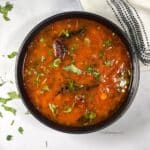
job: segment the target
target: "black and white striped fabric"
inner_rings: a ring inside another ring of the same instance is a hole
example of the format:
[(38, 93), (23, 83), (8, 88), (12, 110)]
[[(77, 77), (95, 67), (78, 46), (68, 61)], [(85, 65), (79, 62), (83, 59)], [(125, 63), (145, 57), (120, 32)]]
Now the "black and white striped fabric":
[(148, 37), (146, 32), (142, 21), (137, 11), (128, 1), (129, 0), (107, 0), (107, 4), (110, 6), (114, 13), (116, 17), (123, 29), (129, 37), (132, 42), (135, 49), (137, 53), (138, 57), (142, 63), (146, 65), (150, 65), (150, 42), (148, 41)]

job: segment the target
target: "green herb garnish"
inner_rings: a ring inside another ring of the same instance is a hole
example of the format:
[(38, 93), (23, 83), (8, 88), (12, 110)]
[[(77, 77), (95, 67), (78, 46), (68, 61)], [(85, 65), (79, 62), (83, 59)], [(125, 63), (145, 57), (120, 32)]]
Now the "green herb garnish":
[(71, 32), (69, 30), (65, 29), (63, 30), (59, 33), (60, 38), (61, 37), (66, 38), (70, 38), (71, 36)]
[(9, 92), (7, 93), (9, 97), (7, 98), (0, 97), (0, 103), (6, 104), (7, 102), (11, 100), (20, 98), (20, 95), (14, 91)]
[(50, 109), (53, 115), (56, 115), (57, 110), (57, 106), (55, 104), (51, 104), (50, 102), (49, 106), (49, 110)]
[(104, 62), (105, 66), (109, 67), (112, 66), (112, 61), (111, 60), (107, 60)]
[(69, 38), (76, 35), (81, 35), (85, 33), (86, 29), (85, 27), (82, 27), (77, 30), (75, 31), (70, 31), (67, 29), (62, 30), (59, 34), (59, 37), (65, 38)]
[(6, 139), (7, 141), (11, 141), (13, 137), (12, 135), (7, 135)]
[(40, 90), (43, 92), (48, 92), (50, 90), (48, 85), (46, 85)]
[(75, 73), (79, 75), (82, 74), (82, 70), (78, 68), (73, 64), (69, 65), (65, 67), (64, 68), (65, 71), (67, 71)]
[(104, 51), (101, 50), (99, 53), (99, 58), (102, 59), (104, 55)]
[(39, 41), (42, 43), (46, 42), (45, 41), (45, 40), (42, 36), (42, 39), (41, 37)]
[(10, 20), (8, 16), (8, 12), (12, 10), (13, 6), (13, 5), (8, 2), (7, 3), (6, 1), (5, 6), (1, 6), (0, 4), (0, 12), (3, 16), (3, 18), (7, 21), (9, 21)]
[(50, 48), (47, 52), (47, 55), (50, 56), (53, 54), (52, 50)]
[(13, 125), (15, 121), (13, 120), (12, 120), (10, 125), (13, 126)]
[(92, 67), (90, 66), (87, 67), (87, 72), (92, 74), (96, 80), (100, 80), (100, 73)]
[(44, 57), (46, 56), (41, 56), (41, 62), (44, 62), (46, 58)]
[(72, 46), (68, 52), (68, 55), (72, 56), (77, 48), (75, 45), (73, 46)]
[(59, 67), (59, 66), (61, 63), (61, 59), (60, 58), (56, 58), (53, 62), (51, 65), (50, 63), (50, 67), (55, 68)]
[(93, 121), (96, 117), (96, 113), (92, 112), (93, 111), (86, 110), (86, 111), (84, 115), (85, 118), (91, 121), (92, 119)]
[(20, 134), (23, 134), (24, 130), (21, 126), (20, 128), (19, 126), (18, 131)]
[(15, 91), (10, 91), (12, 92), (8, 92), (8, 95), (10, 99), (16, 99), (20, 98), (20, 95)]
[(81, 116), (78, 120), (78, 122), (85, 126), (89, 124), (91, 122), (96, 118), (96, 113), (88, 110), (86, 110), (83, 116)]
[(0, 86), (3, 86), (6, 82), (0, 77)]
[(112, 46), (112, 40), (105, 40), (103, 43), (103, 47), (108, 48)]
[(69, 113), (72, 112), (72, 107), (67, 106), (65, 107), (63, 112), (65, 113)]
[(3, 104), (4, 105), (0, 105), (5, 109), (3, 110), (10, 112), (15, 115), (16, 115), (16, 109), (12, 107), (7, 106)]
[(18, 53), (14, 51), (12, 52), (11, 53), (7, 55), (9, 59), (10, 59), (14, 58), (17, 54)]
[(1, 119), (3, 116), (1, 111), (0, 114)]
[(45, 75), (42, 73), (37, 73), (36, 79), (34, 81), (34, 85), (38, 86), (39, 85), (40, 77), (43, 77)]

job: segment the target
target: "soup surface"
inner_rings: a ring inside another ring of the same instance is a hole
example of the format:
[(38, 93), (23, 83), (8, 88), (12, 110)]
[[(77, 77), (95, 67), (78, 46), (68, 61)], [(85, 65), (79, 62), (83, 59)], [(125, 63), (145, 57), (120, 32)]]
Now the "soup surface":
[(50, 120), (68, 126), (80, 127), (92, 125), (105, 120), (111, 116), (119, 107), (125, 99), (130, 81), (131, 71), (131, 60), (127, 48), (116, 33), (115, 33), (110, 29), (103, 25), (94, 21), (85, 19), (74, 18), (72, 19), (66, 19), (58, 21), (48, 25), (37, 34), (29, 44), (24, 62), (23, 77), (24, 75), (24, 84), (26, 91), (29, 96), (32, 103), (42, 114)]

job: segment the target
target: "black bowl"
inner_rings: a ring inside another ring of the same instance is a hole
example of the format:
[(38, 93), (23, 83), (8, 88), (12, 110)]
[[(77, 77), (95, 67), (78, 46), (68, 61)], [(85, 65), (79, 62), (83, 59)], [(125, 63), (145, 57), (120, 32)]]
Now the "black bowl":
[[(61, 131), (69, 133), (87, 133), (99, 130), (104, 128), (108, 126), (114, 122), (123, 115), (123, 114), (127, 109), (133, 100), (137, 91), (139, 83), (139, 78), (140, 74), (139, 69), (139, 64), (135, 50), (132, 45), (132, 44), (128, 38), (128, 36), (116, 25), (110, 21), (98, 15), (86, 12), (64, 12), (66, 13), (61, 13), (50, 17), (41, 22), (33, 28), (30, 32), (26, 37), (21, 46), (19, 55), (18, 56), (16, 68), (16, 79), (18, 87), (24, 103), (29, 110), (38, 120), (46, 125), (51, 128)], [(70, 127), (62, 125), (59, 124), (52, 121), (51, 121), (41, 114), (33, 105), (29, 99), (28, 95), (24, 87), (23, 80), (23, 72), (22, 72), (24, 65), (24, 59), (26, 55), (26, 52), (28, 45), (32, 40), (35, 35), (42, 29), (49, 24), (59, 20), (65, 19), (68, 18), (85, 18), (91, 20), (93, 20), (105, 25), (106, 26), (111, 29), (120, 36), (120, 37), (128, 49), (131, 58), (132, 66), (132, 70), (131, 81), (129, 86), (127, 95), (126, 99), (117, 111), (111, 117), (104, 121), (96, 124), (94, 125), (82, 127)]]

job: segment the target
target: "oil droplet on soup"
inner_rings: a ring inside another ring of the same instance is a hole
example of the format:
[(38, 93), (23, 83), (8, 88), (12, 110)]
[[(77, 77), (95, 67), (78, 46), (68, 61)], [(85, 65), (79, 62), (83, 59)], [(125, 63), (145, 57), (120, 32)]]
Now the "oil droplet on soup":
[(38, 33), (29, 44), (24, 62), (24, 68), (23, 72), (24, 76), (24, 85), (28, 95), (29, 95), (31, 101), (38, 110), (48, 119), (67, 126), (74, 126), (79, 127), (92, 125), (107, 119), (117, 110), (126, 98), (131, 74), (131, 61), (126, 47), (117, 34), (112, 30), (101, 24), (91, 20), (74, 18), (75, 19), (67, 19), (55, 22), (47, 26)]

